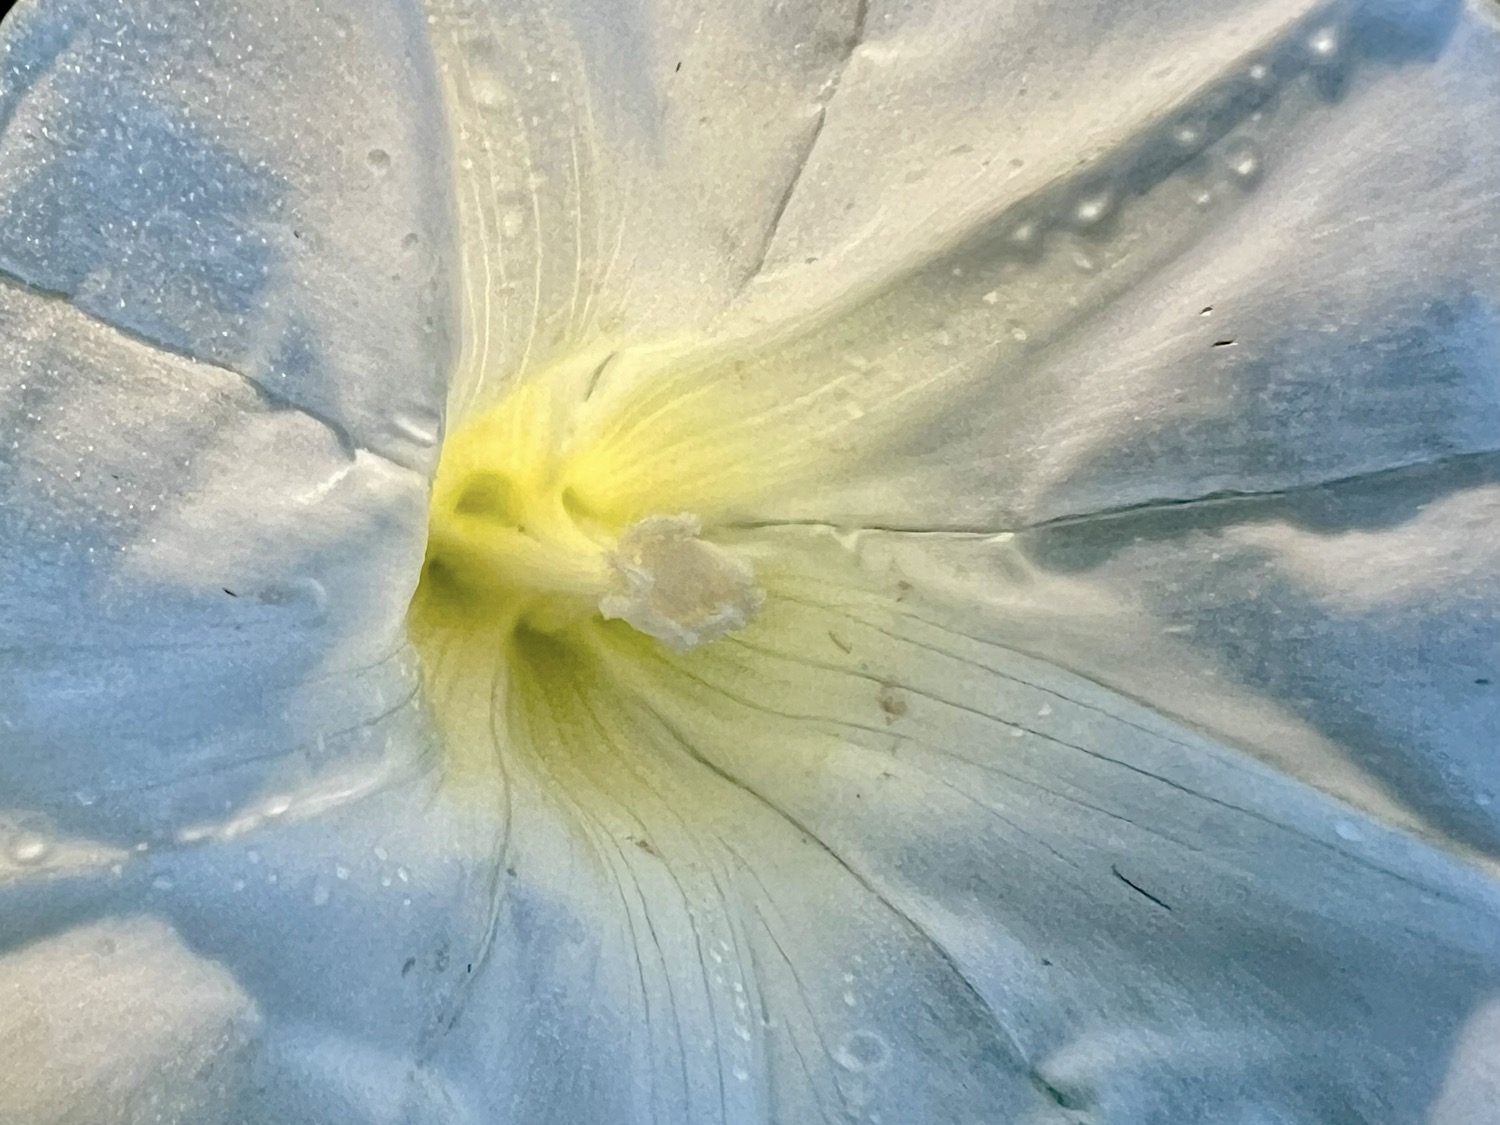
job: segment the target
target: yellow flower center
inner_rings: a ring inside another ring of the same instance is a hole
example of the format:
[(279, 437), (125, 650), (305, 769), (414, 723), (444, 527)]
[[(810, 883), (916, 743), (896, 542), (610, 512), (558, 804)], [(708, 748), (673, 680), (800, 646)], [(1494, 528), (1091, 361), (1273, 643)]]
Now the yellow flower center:
[(560, 393), (567, 379), (543, 375), (516, 389), (498, 405), (459, 426), (445, 444), (433, 490), (427, 556), (417, 606), (419, 613), (506, 636), (518, 628), (553, 634), (589, 618), (618, 619), (673, 648), (684, 651), (748, 624), (764, 602), (749, 562), (703, 538), (701, 521), (693, 513), (665, 511), (636, 516), (629, 506), (597, 504), (615, 467), (573, 426)]

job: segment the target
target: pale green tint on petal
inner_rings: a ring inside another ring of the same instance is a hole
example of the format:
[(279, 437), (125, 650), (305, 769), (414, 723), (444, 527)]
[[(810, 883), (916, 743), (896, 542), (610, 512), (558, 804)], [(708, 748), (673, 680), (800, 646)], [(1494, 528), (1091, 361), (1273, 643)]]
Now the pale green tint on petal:
[(449, 112), (462, 231), (464, 301), (469, 332), (452, 402), (460, 411), (485, 406), (516, 376), (601, 343), (691, 331), (719, 313), (760, 267), (780, 212), (823, 123), (823, 114), (861, 32), (863, 3), (808, 4), (539, 0), (503, 5), (474, 0), (428, 0), (429, 23)]
[(68, 930), (47, 943), (0, 954), (0, 1039), (6, 1062), (0, 1069), (0, 1121), (22, 1125), (127, 1125), (155, 1121), (204, 1122), (226, 1120), (250, 1069), (250, 1049), (263, 1021), (253, 1001), (222, 967), (194, 953), (168, 925), (142, 916), (96, 921)]

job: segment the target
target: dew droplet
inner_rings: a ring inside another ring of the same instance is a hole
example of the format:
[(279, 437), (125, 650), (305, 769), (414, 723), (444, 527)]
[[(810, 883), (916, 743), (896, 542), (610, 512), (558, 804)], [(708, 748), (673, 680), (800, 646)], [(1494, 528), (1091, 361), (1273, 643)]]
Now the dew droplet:
[(249, 863), (254, 864), (259, 864), (262, 858), (260, 853), (257, 849), (251, 848), (246, 850), (246, 858)]
[(1224, 163), (1231, 176), (1243, 186), (1250, 186), (1258, 180), (1263, 170), (1262, 158), (1256, 146), (1250, 142), (1241, 140), (1231, 145), (1224, 152)]
[(347, 866), (340, 864), (335, 867), (334, 871), (336, 878), (342, 881), (350, 879), (351, 871)]
[(290, 799), (284, 796), (278, 796), (270, 799), (264, 808), (264, 816), (268, 818), (276, 818), (282, 816), (290, 809), (291, 803)]
[(373, 849), (373, 853), (376, 859), (381, 862), (386, 862), (389, 858), (389, 852), (382, 846), (377, 845)]
[(388, 172), (391, 164), (391, 159), (388, 153), (380, 148), (374, 148), (369, 151), (366, 159), (372, 170), (378, 175), (383, 175)]
[(1307, 40), (1307, 49), (1309, 55), (1315, 63), (1325, 63), (1334, 61), (1337, 57), (1340, 49), (1340, 38), (1337, 28), (1330, 26), (1317, 29)]
[(1043, 239), (1043, 230), (1035, 221), (1027, 220), (1018, 223), (1008, 231), (1004, 238), (1005, 245), (1014, 253), (1026, 258), (1034, 258), (1041, 254)]
[(23, 834), (12, 840), (8, 849), (11, 859), (18, 864), (29, 865), (41, 862), (47, 855), (51, 847), (45, 838), (32, 834)]
[(890, 1060), (890, 1047), (879, 1034), (869, 1030), (858, 1030), (845, 1037), (834, 1053), (835, 1060), (846, 1069), (857, 1072), (880, 1069)]
[(845, 991), (842, 995), (842, 999), (844, 1004), (849, 1007), (855, 1007), (857, 1004), (857, 999), (852, 991)]
[(518, 237), (525, 228), (525, 214), (518, 209), (513, 208), (505, 211), (501, 217), (501, 232), (503, 237), (512, 238)]
[(1201, 147), (1204, 141), (1204, 131), (1197, 123), (1183, 122), (1174, 127), (1171, 134), (1172, 141), (1180, 149), (1191, 152)]
[(505, 90), (502, 84), (492, 77), (481, 77), (474, 80), (471, 84), (474, 100), (481, 107), (485, 109), (500, 109), (505, 103)]
[(164, 874), (160, 874), (153, 878), (150, 885), (153, 890), (164, 892), (173, 890), (175, 887), (175, 881), (170, 875)]
[(1345, 820), (1338, 820), (1334, 826), (1335, 834), (1340, 838), (1347, 841), (1359, 841), (1364, 837), (1358, 825), (1351, 821)]
[(327, 884), (319, 880), (314, 883), (312, 894), (312, 903), (316, 906), (321, 906), (325, 905), (330, 901), (331, 895), (331, 891)]
[(410, 413), (398, 411), (392, 418), (391, 427), (397, 436), (424, 448), (436, 446), (438, 438), (438, 420), (436, 416), (426, 415), (420, 418)]
[(732, 1068), (732, 1074), (737, 1081), (744, 1082), (748, 1081), (750, 1076), (748, 1071), (744, 1066), (737, 1065)]
[(305, 624), (314, 624), (323, 620), (327, 616), (328, 600), (326, 589), (319, 581), (309, 576), (300, 576), (267, 587), (258, 594), (258, 599), (263, 605), (291, 607), (297, 611), (298, 620)]
[(1101, 223), (1111, 215), (1115, 206), (1115, 195), (1107, 189), (1101, 189), (1087, 195), (1078, 201), (1074, 208), (1073, 215), (1075, 222), (1081, 227), (1093, 227)]

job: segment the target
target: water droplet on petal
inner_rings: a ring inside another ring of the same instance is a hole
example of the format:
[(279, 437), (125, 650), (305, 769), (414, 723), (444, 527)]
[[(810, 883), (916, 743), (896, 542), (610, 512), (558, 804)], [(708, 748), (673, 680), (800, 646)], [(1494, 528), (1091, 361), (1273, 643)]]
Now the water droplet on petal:
[(1340, 38), (1337, 28), (1329, 26), (1319, 29), (1312, 34), (1307, 41), (1308, 52), (1313, 61), (1317, 63), (1333, 62), (1337, 58), (1340, 48)]
[(732, 1072), (734, 1077), (737, 1081), (746, 1082), (750, 1077), (747, 1069), (738, 1065), (733, 1068)]
[(342, 881), (349, 879), (351, 872), (347, 866), (341, 864), (336, 866), (334, 871), (336, 878)]
[(1364, 837), (1358, 825), (1351, 821), (1339, 820), (1334, 824), (1334, 831), (1339, 838), (1348, 841), (1358, 841)]
[(298, 620), (305, 624), (315, 624), (327, 617), (328, 597), (326, 590), (318, 580), (308, 576), (301, 576), (282, 583), (274, 584), (261, 591), (257, 598), (264, 605), (293, 607), (297, 612)]
[(386, 862), (389, 858), (389, 852), (382, 846), (374, 846), (373, 853), (376, 859), (381, 862)]
[(1113, 212), (1116, 203), (1114, 193), (1107, 189), (1100, 189), (1085, 196), (1076, 203), (1073, 213), (1074, 220), (1080, 227), (1092, 227), (1104, 222)]
[(11, 859), (18, 864), (29, 865), (38, 863), (45, 859), (50, 849), (48, 841), (39, 835), (23, 834), (12, 840), (8, 849)]
[(1043, 244), (1043, 230), (1039, 224), (1031, 220), (1024, 220), (1011, 228), (1004, 237), (1004, 244), (1013, 253), (1027, 259), (1034, 259), (1041, 255)]
[(331, 890), (325, 883), (319, 880), (314, 885), (312, 892), (312, 903), (316, 906), (321, 906), (325, 905), (330, 901), (331, 895)]
[(1224, 157), (1225, 165), (1232, 177), (1243, 186), (1251, 186), (1258, 180), (1263, 170), (1263, 162), (1258, 149), (1252, 142), (1242, 140), (1234, 143), (1225, 150)]
[(890, 1060), (890, 1047), (878, 1033), (867, 1030), (860, 1030), (852, 1033), (844, 1039), (834, 1053), (835, 1060), (846, 1069), (856, 1072), (879, 1069)]
[(480, 77), (472, 82), (471, 88), (475, 102), (484, 109), (498, 109), (504, 106), (505, 98), (505, 90), (502, 84), (492, 77)]
[(153, 878), (150, 885), (153, 890), (164, 892), (173, 890), (175, 887), (175, 882), (173, 878), (166, 874), (160, 874)]
[(1198, 124), (1189, 122), (1183, 122), (1174, 127), (1171, 134), (1173, 143), (1179, 148), (1189, 152), (1196, 151), (1204, 142), (1204, 131)]

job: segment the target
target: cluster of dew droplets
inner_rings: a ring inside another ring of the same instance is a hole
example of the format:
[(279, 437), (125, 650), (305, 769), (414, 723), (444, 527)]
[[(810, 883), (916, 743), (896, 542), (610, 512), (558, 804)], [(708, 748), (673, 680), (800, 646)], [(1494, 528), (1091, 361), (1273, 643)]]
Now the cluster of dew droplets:
[[(999, 244), (1002, 255), (1021, 262), (1040, 262), (1054, 233), (1072, 236), (1071, 263), (1086, 274), (1101, 268), (1096, 248), (1114, 233), (1126, 204), (1175, 174), (1186, 174), (1199, 184), (1190, 198), (1200, 207), (1209, 207), (1229, 193), (1249, 191), (1261, 183), (1266, 171), (1265, 147), (1257, 135), (1277, 99), (1292, 90), (1297, 79), (1307, 77), (1316, 96), (1326, 99), (1338, 96), (1348, 75), (1349, 56), (1345, 31), (1336, 22), (1307, 24), (1252, 64), (1203, 91), (1196, 108), (1183, 111), (1113, 157), (1107, 169), (1095, 169), (1027, 201), (1002, 221)], [(1002, 296), (992, 289), (984, 298), (994, 303)], [(1019, 342), (1026, 340), (1026, 329), (1020, 329)]]

